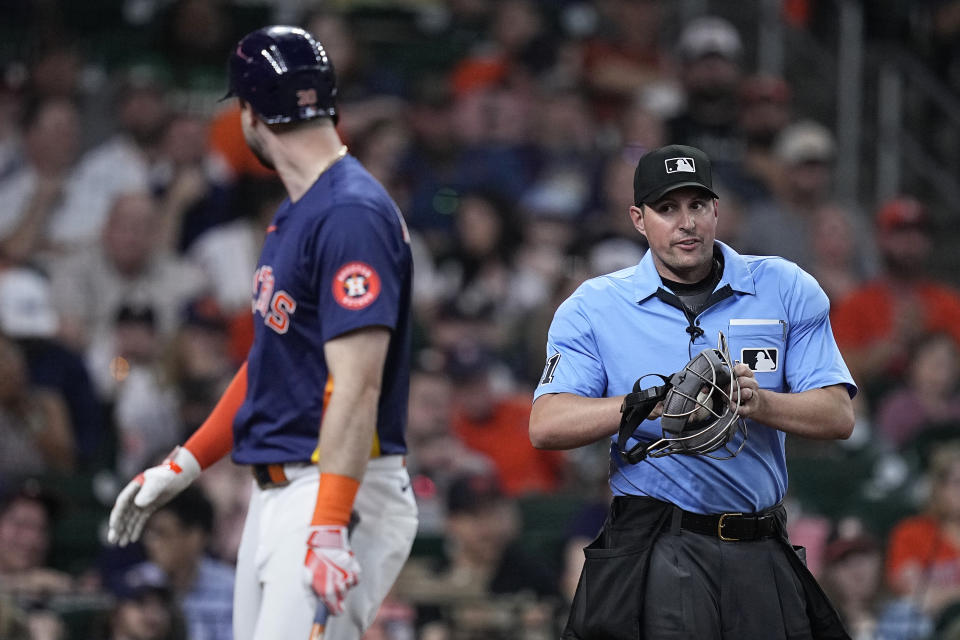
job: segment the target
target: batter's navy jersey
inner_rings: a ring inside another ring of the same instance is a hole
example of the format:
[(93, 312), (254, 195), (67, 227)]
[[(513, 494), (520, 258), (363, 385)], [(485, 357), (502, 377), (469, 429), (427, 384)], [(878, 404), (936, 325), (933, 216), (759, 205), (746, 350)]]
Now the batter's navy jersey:
[(400, 213), (384, 188), (349, 154), (324, 172), (297, 203), (283, 202), (268, 230), (253, 284), (254, 341), (248, 357), (247, 395), (235, 417), (233, 460), (239, 464), (309, 461), (317, 445), (318, 431), (330, 383), (323, 351), (324, 343), (346, 332), (368, 326), (384, 326), (392, 331), (382, 382), (373, 454), (399, 454), (407, 452), (404, 438), (409, 381), (412, 261), (407, 230)]
[[(716, 347), (720, 330), (727, 336), (731, 357), (752, 367), (760, 387), (779, 392), (797, 392), (844, 383), (852, 397), (857, 390), (837, 347), (829, 324), (829, 301), (815, 279), (792, 263), (777, 257), (743, 256), (717, 241), (724, 258), (724, 270), (715, 292), (728, 288), (729, 295), (701, 312), (696, 321), (704, 333), (692, 342), (686, 330), (689, 324), (682, 311), (656, 296), (662, 282), (649, 251), (637, 266), (588, 280), (558, 308), (550, 328), (547, 347), (547, 366), (534, 398), (551, 393), (571, 393), (587, 397), (609, 397), (629, 393), (640, 375), (656, 373), (670, 376), (704, 348)], [(777, 504), (787, 492), (784, 432), (747, 420), (749, 435), (745, 446), (736, 458), (718, 461), (704, 456), (674, 455), (627, 464), (612, 444), (610, 483), (614, 495), (646, 495), (698, 513), (756, 512)], [(645, 443), (661, 437), (659, 419), (644, 421), (634, 434)], [(662, 383), (653, 376), (644, 387)], [(628, 448), (638, 442), (631, 437)]]

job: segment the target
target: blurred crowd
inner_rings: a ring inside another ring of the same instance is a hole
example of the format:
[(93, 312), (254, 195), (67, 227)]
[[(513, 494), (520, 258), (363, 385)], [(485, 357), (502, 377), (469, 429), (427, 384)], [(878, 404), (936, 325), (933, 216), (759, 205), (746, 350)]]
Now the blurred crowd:
[[(231, 638), (233, 567), (252, 477), (226, 459), (151, 519), (141, 543), (121, 550), (105, 545), (105, 520), (117, 491), (132, 476), (164, 455), (201, 423), (244, 358), (252, 336), (250, 283), (265, 230), (285, 191), (245, 148), (234, 101), (222, 101), (227, 51), (244, 32), (277, 20), (302, 25), (324, 42), (339, 78), (340, 132), (354, 155), (386, 186), (407, 218), (415, 255), (415, 357), (408, 421), (409, 465), (422, 519), (412, 557), (367, 640), (554, 639), (579, 575), (580, 550), (599, 531), (609, 497), (606, 481), (607, 442), (568, 452), (535, 451), (526, 436), (532, 392), (543, 370), (547, 326), (558, 304), (586, 278), (634, 265), (646, 247), (628, 219), (634, 166), (645, 151), (670, 142), (695, 145), (711, 156), (721, 199), (718, 238), (744, 253), (781, 255), (814, 274), (831, 299), (833, 331), (859, 386), (857, 427), (848, 442), (788, 442), (790, 530), (858, 640), (960, 636), (960, 292), (929, 270), (929, 257), (944, 235), (923, 194), (903, 194), (885, 203), (843, 201), (835, 195), (836, 133), (804, 112), (801, 88), (784, 78), (755, 73), (745, 32), (721, 16), (682, 17), (666, 0), (398, 2), (363, 12), (337, 1), (305, 14), (280, 1), (273, 5), (207, 0), (95, 2), (117, 53), (95, 48), (70, 3), (31, 3), (5, 35), (24, 46), (0, 68), (0, 576), (0, 639), (223, 640)], [(784, 19), (795, 28), (816, 28), (815, 2), (788, 2)], [(937, 30), (957, 34), (957, 2), (940, 2)], [(950, 80), (957, 57), (937, 71)]]

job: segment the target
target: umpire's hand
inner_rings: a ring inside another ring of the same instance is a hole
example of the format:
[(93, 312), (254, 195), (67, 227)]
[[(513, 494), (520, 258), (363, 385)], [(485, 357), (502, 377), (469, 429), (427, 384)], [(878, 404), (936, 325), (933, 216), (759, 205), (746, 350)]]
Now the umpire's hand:
[(148, 469), (134, 478), (119, 494), (110, 515), (109, 522), (108, 541), (122, 547), (138, 539), (149, 516), (189, 485), (202, 472), (199, 463), (190, 451), (178, 445), (161, 464)]
[[(733, 371), (739, 385), (740, 391), (740, 405), (737, 410), (737, 414), (745, 419), (754, 416), (759, 412), (762, 412), (763, 408), (762, 396), (759, 392), (759, 385), (752, 370), (745, 364), (739, 363), (734, 366)], [(735, 401), (730, 407), (735, 407)]]

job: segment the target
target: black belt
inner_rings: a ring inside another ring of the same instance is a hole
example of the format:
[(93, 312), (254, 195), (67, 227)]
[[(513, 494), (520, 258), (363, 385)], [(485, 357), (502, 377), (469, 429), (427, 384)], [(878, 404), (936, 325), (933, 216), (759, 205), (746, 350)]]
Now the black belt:
[(644, 496), (615, 496), (612, 507), (615, 520), (621, 521), (625, 518), (629, 521), (632, 516), (641, 516), (653, 509), (668, 507), (675, 512), (674, 526), (678, 526), (682, 530), (715, 537), (725, 541), (748, 541), (778, 536), (778, 513), (782, 512), (783, 507), (779, 504), (762, 512), (746, 514), (738, 513), (728, 513), (707, 515), (686, 511), (658, 500)]
[(776, 536), (776, 520), (773, 514), (751, 514), (729, 513), (714, 515), (705, 515), (682, 511), (680, 522), (681, 529), (705, 535), (717, 537), (725, 541), (749, 541)]

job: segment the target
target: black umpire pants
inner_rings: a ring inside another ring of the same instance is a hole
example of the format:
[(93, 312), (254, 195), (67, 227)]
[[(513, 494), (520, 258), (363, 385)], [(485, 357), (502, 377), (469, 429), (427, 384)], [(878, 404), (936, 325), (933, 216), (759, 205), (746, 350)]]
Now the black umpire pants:
[(680, 511), (671, 505), (647, 498), (616, 498), (601, 535), (585, 549), (585, 563), (563, 638), (568, 640), (703, 639), (821, 640), (849, 638), (832, 606), (786, 538), (784, 511), (778, 509), (776, 535), (747, 541), (729, 541), (680, 528)]
[(803, 589), (778, 539), (766, 538), (753, 541), (731, 542), (688, 531), (668, 531), (659, 536), (652, 549), (642, 618), (645, 637), (667, 640), (741, 640), (745, 639), (784, 640), (808, 640), (812, 638)]

